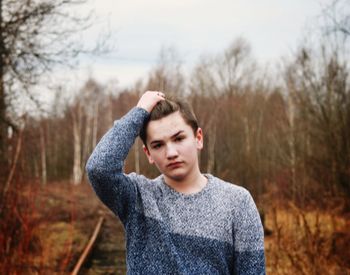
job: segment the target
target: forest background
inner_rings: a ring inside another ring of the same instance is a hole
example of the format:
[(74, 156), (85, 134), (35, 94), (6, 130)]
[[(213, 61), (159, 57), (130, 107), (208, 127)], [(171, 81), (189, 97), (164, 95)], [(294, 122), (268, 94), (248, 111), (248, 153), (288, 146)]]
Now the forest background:
[[(248, 41), (241, 37), (235, 39), (222, 53), (202, 56), (189, 74), (184, 72), (181, 59), (173, 48), (164, 48), (159, 55), (159, 60), (144, 81), (136, 81), (130, 88), (120, 88), (110, 83), (100, 83), (91, 76), (69, 99), (63, 96), (64, 82), (52, 89), (54, 95), (53, 108), (41, 115), (19, 112), (15, 105), (23, 94), (29, 95), (41, 77), (57, 64), (70, 64), (79, 53), (100, 54), (106, 49), (100, 40), (93, 48), (84, 48), (76, 41), (75, 34), (93, 25), (92, 16), (80, 17), (68, 16), (67, 9), (72, 5), (79, 5), (81, 1), (27, 1), (23, 6), (9, 0), (0, 2), (0, 50), (0, 165), (1, 190), (0, 213), (0, 270), (2, 274), (42, 274), (48, 269), (59, 274), (69, 272), (91, 229), (91, 216), (97, 220), (98, 214), (94, 212), (88, 218), (80, 215), (87, 205), (80, 205), (71, 197), (58, 196), (83, 191), (82, 186), (89, 187), (85, 172), (85, 163), (98, 141), (114, 122), (135, 105), (141, 94), (147, 90), (158, 90), (184, 98), (191, 103), (205, 135), (205, 148), (200, 155), (201, 170), (247, 188), (256, 200), (265, 228), (265, 240), (267, 271), (272, 274), (350, 274), (350, 254), (347, 246), (350, 241), (350, 100), (350, 73), (349, 62), (350, 14), (338, 14), (339, 7), (350, 5), (344, 1), (332, 1), (325, 11), (325, 24), (319, 27), (322, 34), (317, 41), (306, 41), (290, 56), (283, 59), (278, 67), (263, 66), (255, 60)], [(150, 177), (157, 176), (157, 170), (149, 165), (142, 151), (141, 141), (137, 140), (126, 161), (126, 172), (136, 171)], [(48, 29), (62, 16), (74, 23), (65, 29)], [(64, 236), (60, 248), (53, 248), (50, 241), (58, 231)], [(81, 198), (83, 204), (97, 199), (87, 191)], [(36, 108), (41, 109), (40, 103), (33, 98)]]

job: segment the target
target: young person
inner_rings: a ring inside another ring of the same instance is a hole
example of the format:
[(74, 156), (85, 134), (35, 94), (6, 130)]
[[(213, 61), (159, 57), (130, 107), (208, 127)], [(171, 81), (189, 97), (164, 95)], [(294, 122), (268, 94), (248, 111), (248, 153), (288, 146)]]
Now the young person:
[[(88, 160), (87, 169), (89, 179), (97, 195), (121, 220), (125, 228), (126, 238), (127, 270), (129, 274), (265, 274), (265, 266), (263, 230), (258, 212), (250, 193), (244, 188), (221, 180), (209, 174), (202, 174), (199, 168), (198, 153), (203, 147), (203, 134), (191, 109), (186, 103), (176, 100), (168, 100), (163, 93), (148, 91), (142, 95), (136, 107), (132, 108), (125, 116), (115, 122), (113, 126), (103, 137)], [(144, 143), (144, 150), (150, 163), (155, 165), (162, 174), (153, 180), (135, 173), (123, 174), (123, 163), (132, 145), (139, 134)]]

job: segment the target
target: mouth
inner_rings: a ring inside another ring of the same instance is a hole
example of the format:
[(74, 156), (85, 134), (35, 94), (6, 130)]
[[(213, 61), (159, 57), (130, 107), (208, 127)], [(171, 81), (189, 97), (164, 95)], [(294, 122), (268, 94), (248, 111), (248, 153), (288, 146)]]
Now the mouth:
[(179, 161), (177, 162), (173, 162), (168, 164), (167, 167), (170, 168), (176, 168), (182, 165), (184, 163)]

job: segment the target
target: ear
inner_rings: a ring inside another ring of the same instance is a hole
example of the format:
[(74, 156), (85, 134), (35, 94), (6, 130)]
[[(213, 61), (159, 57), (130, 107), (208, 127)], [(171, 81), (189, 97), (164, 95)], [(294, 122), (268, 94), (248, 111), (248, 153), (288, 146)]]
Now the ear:
[(201, 128), (198, 128), (196, 132), (196, 137), (195, 137), (196, 139), (197, 149), (200, 150), (203, 148), (203, 132)]
[(148, 149), (144, 144), (143, 146), (143, 150), (145, 153), (147, 157), (150, 164), (154, 164), (154, 160), (152, 158)]

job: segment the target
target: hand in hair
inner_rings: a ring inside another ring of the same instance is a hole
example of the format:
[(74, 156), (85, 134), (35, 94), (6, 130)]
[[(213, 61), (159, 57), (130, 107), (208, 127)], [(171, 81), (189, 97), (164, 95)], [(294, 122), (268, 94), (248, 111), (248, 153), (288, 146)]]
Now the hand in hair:
[(136, 106), (145, 109), (149, 114), (158, 102), (165, 99), (165, 97), (164, 93), (156, 91), (146, 91), (141, 97), (138, 102)]

